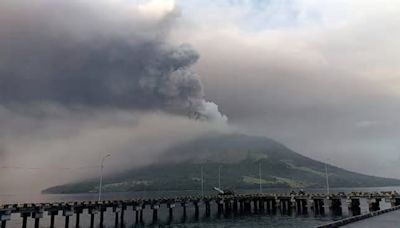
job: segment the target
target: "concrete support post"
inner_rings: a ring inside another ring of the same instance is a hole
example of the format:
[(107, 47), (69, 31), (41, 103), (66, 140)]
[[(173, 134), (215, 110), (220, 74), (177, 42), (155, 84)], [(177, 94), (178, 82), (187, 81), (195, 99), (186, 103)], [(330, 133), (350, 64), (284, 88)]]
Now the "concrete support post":
[(133, 206), (133, 208), (135, 212), (135, 223), (138, 224), (139, 224), (140, 220), (140, 211), (142, 210), (142, 206), (140, 205), (137, 205)]
[(39, 224), (40, 220), (39, 218), (35, 218), (34, 224), (34, 228), (39, 228)]
[(113, 212), (115, 213), (115, 217), (114, 221), (115, 227), (118, 227), (119, 221), (119, 213), (121, 210), (120, 206), (119, 205), (115, 205), (114, 207), (113, 205)]
[(39, 223), (41, 218), (43, 218), (43, 209), (41, 208), (37, 208), (36, 207), (35, 212), (32, 213), (32, 218), (34, 218), (35, 222), (34, 221), (34, 226), (35, 228), (39, 228)]
[(160, 207), (160, 205), (158, 204), (153, 204), (151, 207), (151, 208), (153, 211), (153, 223), (156, 223), (158, 220), (158, 210)]
[(236, 214), (237, 214), (238, 210), (237, 212), (238, 208), (238, 202), (235, 198), (235, 200), (233, 200), (232, 208), (233, 206), (232, 210), (233, 208), (233, 213)]
[(258, 213), (258, 200), (256, 199), (251, 200), (253, 201), (253, 203), (254, 213)]
[(271, 206), (270, 206), (272, 201), (268, 199), (264, 200), (266, 201), (266, 209), (267, 213), (270, 213), (271, 211)]
[(69, 216), (65, 216), (65, 228), (68, 228), (69, 226)]
[(90, 228), (94, 228), (94, 214), (91, 214), (90, 217)]
[(0, 216), (1, 228), (6, 228), (7, 221), (11, 219), (11, 210), (4, 210), (0, 211)]
[(360, 199), (358, 198), (352, 198), (347, 200), (349, 210), (353, 216), (361, 214), (360, 203)]
[(308, 208), (307, 201), (308, 203), (307, 199), (304, 199), (300, 202), (302, 202), (301, 209), (303, 214), (307, 214), (308, 212)]
[(288, 200), (288, 214), (290, 214), (294, 211), (296, 211), (297, 203), (296, 205), (296, 200), (294, 198), (290, 198), (292, 199)]
[(318, 199), (313, 199), (313, 203), (314, 211), (315, 214), (324, 214), (325, 210), (324, 212), (324, 199), (320, 198), (316, 198)]
[(251, 201), (249, 200), (245, 200), (244, 205), (244, 209), (245, 213), (251, 213)]
[(301, 199), (292, 199), (292, 207), (295, 208), (296, 213), (298, 214), (302, 214), (302, 207), (303, 203)]
[(222, 200), (217, 200), (217, 211), (218, 215), (221, 215), (223, 212), (223, 204)]
[(139, 211), (139, 223), (142, 224), (144, 220), (143, 219), (143, 209)]
[(124, 203), (122, 206), (121, 204), (121, 213), (120, 218), (121, 222), (120, 220), (121, 226), (122, 228), (124, 225), (125, 213), (125, 209), (126, 211), (127, 207)]
[(331, 207), (330, 207), (333, 214), (336, 215), (341, 215), (342, 213), (342, 206), (341, 199), (339, 198), (337, 199), (332, 199), (331, 203)]
[(320, 214), (324, 214), (325, 213), (324, 200), (322, 199), (323, 200), (318, 200), (319, 204), (319, 210)]
[(391, 207), (399, 206), (400, 204), (400, 198), (398, 198), (392, 197), (391, 199), (390, 197)]
[(93, 207), (91, 207), (88, 209), (88, 213), (90, 214), (90, 228), (94, 228), (94, 220), (95, 214), (99, 213), (98, 212), (97, 208)]
[(231, 212), (231, 201), (232, 200), (228, 199), (227, 200), (226, 199), (224, 203), (225, 205), (225, 213), (228, 214)]
[(372, 212), (380, 210), (380, 203), (381, 199), (379, 198), (370, 198), (372, 199), (368, 199), (369, 211)]
[(76, 207), (75, 210), (76, 220), (75, 227), (78, 228), (80, 227), (80, 215), (83, 211), (84, 210), (80, 207)]
[(99, 224), (100, 228), (104, 227), (104, 213), (107, 209), (105, 206), (101, 205), (100, 208), (100, 220)]
[(187, 209), (186, 211), (187, 207), (186, 209), (187, 203), (186, 202), (182, 202), (181, 205), (183, 209), (183, 218), (186, 219), (187, 215)]
[(276, 198), (276, 199), (271, 200), (272, 209), (272, 213), (275, 214), (277, 211), (280, 204), (280, 200)]
[(282, 211), (281, 210), (281, 201), (278, 197), (278, 199), (275, 199), (274, 203), (273, 201), (273, 208), (272, 209), (276, 212), (278, 210)]
[(0, 216), (1, 228), (6, 228), (7, 221), (11, 219), (11, 210), (6, 210), (8, 209), (0, 211)]
[(30, 215), (30, 213), (28, 212), (23, 212), (21, 213), (22, 221), (22, 228), (26, 228), (27, 226), (27, 219)]
[(135, 223), (138, 224), (139, 222), (139, 211), (137, 210), (135, 210)]
[(76, 220), (75, 227), (78, 228), (80, 227), (80, 215), (78, 212), (76, 215)]
[(195, 208), (195, 218), (198, 218), (199, 216), (199, 202), (198, 201), (194, 201), (193, 204)]
[(63, 211), (63, 215), (65, 218), (65, 228), (68, 228), (69, 226), (69, 220), (70, 216), (74, 215), (73, 214), (73, 212), (72, 208), (68, 207), (66, 207)]
[(244, 202), (245, 201), (241, 200), (239, 202), (239, 211), (242, 215), (243, 214), (245, 210), (244, 207)]
[(50, 228), (54, 228), (54, 226), (55, 216), (58, 215), (58, 210), (51, 210), (47, 213), (50, 215)]
[(298, 214), (302, 214), (303, 212), (303, 201), (300, 199), (296, 199), (293, 201), (295, 201), (294, 203), (296, 207), (296, 213)]
[(169, 220), (172, 220), (173, 218), (173, 210), (175, 207), (175, 203), (168, 203), (168, 205), (167, 205), (169, 209)]
[(282, 214), (286, 212), (286, 200), (282, 199), (279, 200), (280, 203), (280, 207), (279, 205), (280, 211)]
[(258, 205), (260, 212), (264, 212), (265, 208), (265, 201), (263, 199), (259, 198), (259, 202), (258, 200), (259, 204), (259, 207)]
[(210, 203), (211, 202), (207, 201), (205, 203), (205, 213), (208, 218), (211, 214), (211, 210), (210, 207), (211, 209)]

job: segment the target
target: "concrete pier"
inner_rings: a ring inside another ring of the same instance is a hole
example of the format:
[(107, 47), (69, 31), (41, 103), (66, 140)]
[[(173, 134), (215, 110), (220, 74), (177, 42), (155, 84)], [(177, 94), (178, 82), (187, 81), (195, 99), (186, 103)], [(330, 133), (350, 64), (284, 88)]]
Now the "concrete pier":
[[(140, 199), (109, 201), (62, 202), (56, 203), (30, 204), (14, 204), (0, 205), (0, 220), (1, 228), (6, 228), (13, 214), (18, 214), (21, 220), (21, 224), (22, 228), (26, 228), (29, 219), (34, 219), (34, 228), (39, 228), (41, 220), (45, 215), (50, 217), (50, 228), (55, 228), (55, 217), (61, 212), (64, 220), (66, 228), (71, 226), (70, 221), (71, 216), (74, 216), (75, 222), (74, 227), (80, 227), (83, 216), (90, 216), (90, 227), (104, 227), (104, 214), (109, 208), (114, 214), (115, 226), (123, 226), (125, 222), (125, 212), (128, 207), (132, 209), (135, 224), (141, 224), (145, 223), (143, 213), (146, 210), (152, 210), (152, 218), (151, 223), (158, 223), (159, 211), (166, 207), (169, 214), (169, 219), (171, 222), (174, 215), (175, 205), (182, 205), (182, 217), (184, 221), (188, 215), (189, 207), (194, 209), (194, 218), (200, 217), (202, 212), (207, 217), (211, 216), (211, 211), (215, 211), (218, 217), (222, 215), (229, 217), (233, 215), (242, 214), (266, 213), (273, 214), (278, 211), (283, 214), (289, 214), (294, 213), (298, 214), (313, 213), (317, 215), (322, 214), (329, 210), (333, 213), (341, 214), (342, 206), (342, 202), (346, 202), (344, 206), (347, 206), (352, 215), (358, 215), (360, 212), (360, 199), (367, 200), (370, 212), (379, 211), (380, 207), (380, 203), (383, 199), (393, 207), (400, 206), (400, 195), (395, 192), (366, 193), (360, 192), (343, 194), (311, 194), (277, 193), (249, 194), (245, 195), (241, 194), (222, 196), (209, 196), (201, 197), (197, 196), (187, 197), (148, 199)], [(204, 203), (204, 211), (199, 210)]]

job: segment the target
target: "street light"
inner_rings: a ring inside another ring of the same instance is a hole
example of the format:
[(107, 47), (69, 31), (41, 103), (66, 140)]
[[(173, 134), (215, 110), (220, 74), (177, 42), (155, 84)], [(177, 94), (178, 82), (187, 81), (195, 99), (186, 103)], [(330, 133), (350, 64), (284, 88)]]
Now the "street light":
[(103, 173), (104, 161), (106, 158), (111, 156), (111, 154), (106, 154), (108, 155), (104, 155), (101, 160), (100, 171), (100, 175), (99, 190), (98, 201), (102, 200), (101, 199), (102, 189)]
[(218, 188), (221, 189), (221, 165), (219, 165), (218, 168)]
[(261, 171), (262, 173), (261, 166), (261, 162), (259, 162), (259, 193), (262, 193), (262, 178)]
[(203, 168), (203, 164), (201, 167), (201, 194), (203, 198), (204, 196), (204, 183)]
[(326, 185), (327, 195), (331, 194), (330, 193), (329, 180), (328, 169), (326, 161), (325, 163), (325, 171), (326, 181)]

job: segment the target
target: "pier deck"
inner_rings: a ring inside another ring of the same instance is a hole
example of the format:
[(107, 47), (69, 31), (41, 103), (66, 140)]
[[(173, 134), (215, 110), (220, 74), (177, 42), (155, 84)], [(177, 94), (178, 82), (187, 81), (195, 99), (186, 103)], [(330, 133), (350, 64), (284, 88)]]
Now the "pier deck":
[(21, 204), (12, 204), (0, 205), (0, 218), (1, 228), (6, 228), (9, 220), (13, 218), (12, 214), (19, 214), (22, 228), (26, 228), (28, 220), (34, 221), (34, 227), (39, 228), (41, 219), (47, 215), (50, 219), (50, 228), (56, 227), (54, 221), (56, 216), (62, 216), (64, 220), (64, 227), (67, 228), (71, 226), (70, 219), (75, 218), (72, 222), (76, 228), (80, 226), (81, 216), (90, 216), (90, 227), (103, 227), (104, 219), (104, 213), (111, 210), (114, 215), (116, 228), (120, 224), (124, 224), (125, 214), (134, 215), (135, 219), (135, 223), (144, 223), (144, 219), (143, 215), (145, 210), (150, 210), (152, 217), (152, 223), (157, 223), (159, 216), (159, 210), (167, 210), (171, 219), (174, 215), (174, 210), (179, 210), (183, 213), (183, 217), (187, 217), (189, 212), (188, 207), (193, 208), (195, 218), (201, 216), (210, 216), (211, 211), (221, 214), (242, 214), (277, 213), (294, 212), (298, 214), (303, 214), (312, 211), (313, 213), (322, 215), (327, 211), (337, 212), (341, 213), (343, 204), (347, 206), (352, 215), (360, 215), (360, 199), (364, 199), (368, 202), (369, 212), (380, 211), (380, 202), (383, 201), (390, 203), (392, 208), (396, 208), (400, 206), (400, 195), (395, 192), (383, 192), (375, 193), (353, 192), (351, 193), (330, 194), (306, 193), (277, 193), (271, 194), (267, 193), (259, 194), (243, 194), (223, 196), (216, 195), (212, 196), (201, 196), (166, 198), (136, 199), (127, 200), (105, 201), (84, 201), (49, 203)]
[(343, 226), (345, 228), (374, 228), (378, 227), (391, 228), (396, 228), (400, 227), (400, 211), (396, 209), (396, 211), (391, 212), (377, 216), (362, 220)]

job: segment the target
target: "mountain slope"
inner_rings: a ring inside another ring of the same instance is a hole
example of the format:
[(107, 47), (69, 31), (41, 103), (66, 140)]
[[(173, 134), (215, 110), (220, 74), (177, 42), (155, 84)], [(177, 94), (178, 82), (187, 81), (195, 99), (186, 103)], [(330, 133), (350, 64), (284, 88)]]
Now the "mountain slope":
[[(169, 149), (158, 163), (145, 167), (105, 178), (104, 185), (104, 191), (130, 191), (153, 190), (183, 190), (198, 189), (200, 184), (200, 171), (202, 166), (204, 173), (204, 186), (206, 190), (218, 185), (218, 170), (221, 165), (221, 182), (223, 187), (235, 189), (254, 188), (259, 185), (259, 164), (261, 164), (262, 176), (261, 180), (263, 187), (312, 188), (325, 187), (325, 164), (311, 159), (294, 152), (278, 142), (264, 137), (252, 136), (240, 134), (221, 134), (211, 133), (197, 139), (181, 144)], [(400, 185), (400, 180), (363, 175), (336, 167), (328, 165), (329, 179), (331, 187), (364, 187)], [(45, 193), (97, 192), (97, 178), (83, 182), (57, 186), (44, 190)]]

